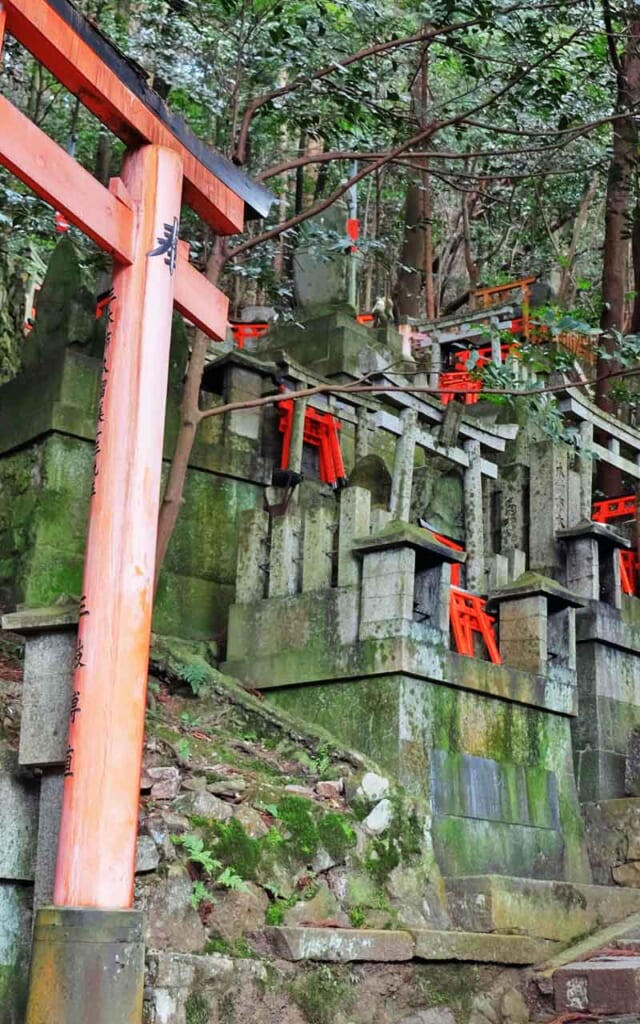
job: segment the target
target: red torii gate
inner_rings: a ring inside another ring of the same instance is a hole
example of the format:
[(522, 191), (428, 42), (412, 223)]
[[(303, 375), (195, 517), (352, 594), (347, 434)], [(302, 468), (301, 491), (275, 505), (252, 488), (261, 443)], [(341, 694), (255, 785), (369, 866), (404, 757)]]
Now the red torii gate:
[[(114, 272), (95, 447), (95, 461), (71, 708), (54, 901), (59, 908), (95, 908), (91, 913), (43, 911), (36, 927), (28, 1013), (29, 1024), (140, 1019), (142, 994), (141, 957), (128, 956), (135, 969), (114, 966), (114, 945), (128, 941), (132, 951), (140, 927), (125, 912), (132, 903), (160, 479), (172, 306), (216, 340), (226, 333), (228, 299), (188, 263), (188, 245), (178, 239), (181, 203), (188, 204), (219, 234), (242, 231), (246, 202), (250, 215), (265, 216), (272, 197), (195, 137), (148, 87), (137, 69), (66, 0), (0, 0), (0, 58), (5, 28), (106, 126), (128, 144), (121, 175), (105, 188), (6, 99), (0, 95), (0, 162), (114, 257)], [(54, 947), (81, 935), (88, 928), (73, 953)], [(104, 952), (82, 961), (90, 944)], [(72, 978), (68, 961), (80, 958)]]

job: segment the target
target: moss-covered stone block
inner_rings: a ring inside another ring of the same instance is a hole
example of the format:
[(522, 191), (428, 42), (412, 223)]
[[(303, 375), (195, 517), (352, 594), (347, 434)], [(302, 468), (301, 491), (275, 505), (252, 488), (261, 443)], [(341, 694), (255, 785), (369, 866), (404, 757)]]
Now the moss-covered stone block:
[[(80, 596), (94, 457), (94, 437), (100, 390), (101, 365), (98, 359), (63, 347), (2, 388), (0, 403), (0, 602), (6, 610), (21, 602), (35, 606), (54, 602), (63, 594)], [(160, 632), (208, 639), (223, 629), (234, 588), (238, 537), (237, 514), (262, 502), (256, 444), (245, 438), (231, 438), (223, 447), (223, 419), (209, 419), (194, 449), (185, 487), (185, 503), (172, 538), (160, 584), (154, 624)], [(169, 390), (165, 457), (171, 454), (179, 420), (176, 393)]]
[(191, 576), (184, 576), (165, 571), (161, 574), (154, 607), (153, 624), (154, 631), (161, 634), (182, 636), (195, 639), (208, 639), (223, 631), (226, 621), (229, 607), (233, 599), (234, 587)]
[(401, 336), (392, 330), (379, 332), (363, 327), (349, 314), (340, 310), (332, 311), (325, 310), (305, 321), (303, 329), (300, 325), (283, 323), (271, 328), (261, 341), (259, 347), (261, 357), (269, 358), (284, 350), (298, 362), (313, 369), (321, 375), (330, 377), (343, 376), (360, 377), (365, 370), (371, 367), (371, 359), (377, 355), (381, 366), (397, 361), (402, 353)]
[(5, 882), (0, 882), (0, 1024), (23, 1024), (26, 1005), (28, 974), (28, 954), (30, 935), (32, 887)]
[(398, 674), (267, 690), (268, 698), (287, 710), (331, 730), (341, 740), (375, 759), (383, 768), (393, 773), (413, 796), (429, 802), (433, 816), (432, 839), (437, 860), (444, 874), (498, 872), (537, 878), (564, 878), (589, 882), (590, 875), (572, 769), (572, 751), (569, 718), (541, 710)]
[(237, 513), (255, 508), (261, 496), (261, 489), (247, 481), (221, 477), (191, 469), (187, 475), (184, 496), (184, 510), (179, 518), (167, 552), (165, 566), (169, 572), (221, 582), (228, 585), (235, 585), (238, 536)]

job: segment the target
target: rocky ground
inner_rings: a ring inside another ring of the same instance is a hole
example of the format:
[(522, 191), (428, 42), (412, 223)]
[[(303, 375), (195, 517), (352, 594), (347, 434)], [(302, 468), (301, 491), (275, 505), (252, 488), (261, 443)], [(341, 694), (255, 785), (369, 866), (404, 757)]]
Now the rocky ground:
[[(550, 978), (533, 971), (478, 962), (419, 961), (399, 948), (422, 929), (447, 929), (442, 882), (426, 842), (424, 810), (414, 804), (394, 781), (357, 753), (341, 748), (333, 738), (275, 709), (257, 693), (249, 693), (211, 667), (212, 653), (206, 647), (155, 637), (151, 657), (136, 877), (136, 905), (146, 911), (147, 969), (144, 1024), (272, 1024), (523, 1024), (555, 1018)], [(22, 672), (20, 640), (0, 637), (0, 744), (15, 749), (18, 744)], [(352, 942), (355, 933), (375, 945), (379, 961), (330, 962), (299, 958), (287, 945), (288, 935), (299, 941), (302, 933)], [(580, 1013), (580, 1020), (598, 1019), (598, 1014)], [(299, 929), (288, 934), (269, 926)], [(557, 1022), (578, 1018), (564, 1014)]]
[(431, 860), (425, 858), (420, 814), (393, 781), (359, 755), (339, 748), (333, 739), (275, 710), (257, 694), (250, 694), (219, 673), (190, 649), (158, 639), (154, 645), (141, 802), (137, 902), (148, 910), (149, 946), (183, 952), (249, 953), (254, 933), (271, 924), (377, 928), (443, 926), (438, 874)]

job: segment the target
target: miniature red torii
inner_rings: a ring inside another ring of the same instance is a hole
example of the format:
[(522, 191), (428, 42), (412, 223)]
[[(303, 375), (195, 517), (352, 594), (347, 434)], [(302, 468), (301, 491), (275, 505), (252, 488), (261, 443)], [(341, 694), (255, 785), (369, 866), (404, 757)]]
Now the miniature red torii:
[[(337, 432), (341, 426), (339, 419), (329, 414), (324, 414), (308, 406), (305, 410), (303, 433), (303, 441), (319, 448), (320, 468), (320, 479), (335, 489), (347, 481)], [(277, 403), (279, 431), (284, 434), (281, 458), (281, 469), (289, 469), (289, 462), (293, 423), (294, 399), (287, 399)]]

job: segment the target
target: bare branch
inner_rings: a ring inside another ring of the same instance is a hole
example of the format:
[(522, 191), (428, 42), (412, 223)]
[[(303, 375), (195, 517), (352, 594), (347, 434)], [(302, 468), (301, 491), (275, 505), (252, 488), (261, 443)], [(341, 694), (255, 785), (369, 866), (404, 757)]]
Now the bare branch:
[[(301, 76), (287, 84), (256, 97), (247, 106), (243, 118), (237, 142), (235, 146), (234, 161), (241, 165), (245, 163), (249, 129), (255, 113), (262, 107), (275, 99), (308, 86), (311, 82), (318, 81), (369, 57), (387, 53), (402, 47), (436, 40), (440, 37), (473, 27), (483, 21), (483, 17), (474, 17), (463, 21), (441, 27), (425, 26), (416, 33), (397, 39), (388, 40), (365, 47), (355, 53), (334, 62), (309, 75)], [(529, 3), (517, 2), (503, 9), (500, 15), (505, 16), (522, 9), (528, 9)], [(541, 4), (537, 7), (541, 12), (546, 9), (558, 7), (555, 1)], [(576, 5), (582, 0), (572, 0)]]
[(354, 185), (365, 177), (386, 165), (443, 129), (459, 123), (465, 118), (489, 107), (518, 84), (530, 75), (532, 71), (548, 60), (550, 56), (565, 48), (581, 30), (577, 30), (535, 61), (521, 69), (490, 95), (465, 112), (442, 121), (436, 121), (365, 167), (339, 186), (330, 196), (318, 202), (306, 210), (253, 238), (242, 243), (228, 252), (228, 258), (232, 258), (257, 245), (262, 244), (297, 226), (331, 206)]
[[(275, 394), (248, 400), (228, 403), (200, 411), (199, 418), (203, 419), (232, 412), (246, 410), (274, 404), (286, 400), (296, 400), (323, 394), (421, 394), (434, 396), (451, 395), (459, 397), (465, 394), (464, 390), (424, 386), (377, 384), (364, 384), (357, 382), (342, 385), (329, 383), (292, 391), (283, 391)], [(484, 388), (480, 391), (474, 389), (473, 394), (477, 396), (490, 395), (509, 397), (529, 397), (562, 392), (567, 390), (596, 385), (604, 379), (640, 377), (640, 366), (617, 371), (608, 375), (575, 382), (566, 382), (534, 388)]]

